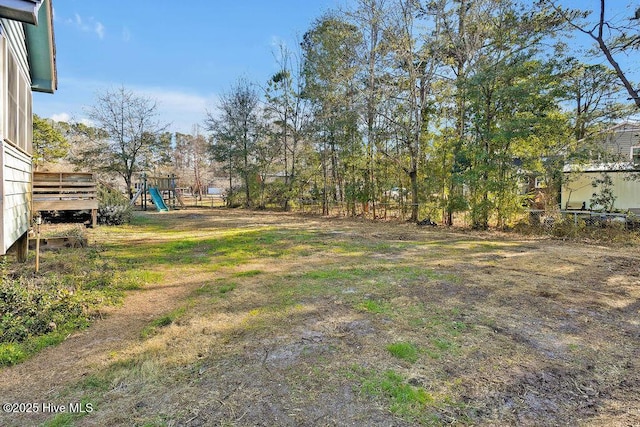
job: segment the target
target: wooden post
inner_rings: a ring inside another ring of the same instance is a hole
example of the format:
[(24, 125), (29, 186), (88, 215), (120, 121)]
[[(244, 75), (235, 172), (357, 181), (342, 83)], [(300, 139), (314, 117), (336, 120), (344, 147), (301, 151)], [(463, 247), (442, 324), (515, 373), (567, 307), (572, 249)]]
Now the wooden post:
[(27, 261), (28, 253), (28, 230), (15, 242), (15, 250), (18, 262), (23, 263)]
[(143, 174), (143, 191), (142, 195), (143, 195), (142, 204), (142, 208), (145, 212), (147, 209), (147, 189), (148, 191), (147, 184), (147, 178), (146, 174)]
[(40, 226), (42, 222), (42, 218), (39, 214), (36, 218), (36, 255), (35, 268), (35, 272), (38, 273), (39, 271), (40, 245)]

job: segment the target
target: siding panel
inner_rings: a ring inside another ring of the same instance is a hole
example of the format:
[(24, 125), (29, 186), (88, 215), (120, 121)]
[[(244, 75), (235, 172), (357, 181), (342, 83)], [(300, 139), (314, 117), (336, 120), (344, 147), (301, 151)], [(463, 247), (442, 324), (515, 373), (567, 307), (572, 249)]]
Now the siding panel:
[(640, 130), (637, 126), (625, 125), (615, 130), (615, 132), (607, 137), (604, 143), (605, 148), (611, 153), (619, 155), (621, 159), (628, 160), (630, 159), (631, 151), (631, 146), (637, 146), (640, 142)]
[(16, 181), (21, 182), (30, 181), (30, 175), (28, 171), (21, 170), (12, 168), (5, 165), (6, 169), (4, 170), (5, 174), (4, 179), (7, 181)]
[(5, 105), (6, 89), (5, 91), (6, 79), (5, 72), (6, 50), (6, 40), (2, 28), (2, 23), (0, 23), (0, 86), (3, 90), (0, 90), (0, 141), (4, 141), (5, 111), (6, 107)]
[[(623, 210), (640, 208), (640, 183), (638, 173), (620, 172), (610, 172), (608, 173), (612, 180), (614, 195), (616, 198), (613, 208)], [(602, 190), (599, 188), (595, 188), (591, 185), (594, 179), (603, 177), (601, 173), (582, 173), (573, 175), (569, 181), (563, 184), (562, 195), (562, 208), (564, 209), (568, 202), (585, 202), (586, 208), (589, 209), (590, 201), (594, 194)], [(636, 179), (628, 179), (633, 175)], [(566, 172), (564, 177), (567, 178)]]
[(2, 205), (3, 223), (3, 248), (5, 252), (15, 241), (28, 231), (30, 224), (31, 180), (31, 161), (30, 157), (4, 141), (3, 146), (3, 166), (2, 170), (4, 191), (2, 197), (3, 201)]

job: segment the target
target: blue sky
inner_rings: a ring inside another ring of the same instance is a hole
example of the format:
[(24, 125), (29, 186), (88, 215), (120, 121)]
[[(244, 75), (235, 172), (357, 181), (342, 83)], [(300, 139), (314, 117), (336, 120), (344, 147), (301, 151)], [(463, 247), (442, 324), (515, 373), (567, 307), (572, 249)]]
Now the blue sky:
[[(121, 86), (157, 101), (160, 121), (171, 124), (170, 131), (192, 132), (193, 126), (203, 122), (207, 110), (213, 110), (220, 94), (225, 93), (241, 76), (262, 85), (278, 69), (274, 55), (280, 43), (293, 47), (323, 12), (345, 4), (348, 0), (194, 0), (186, 2), (162, 0), (99, 0), (53, 0), (59, 88), (55, 94), (34, 94), (34, 112), (40, 116), (66, 121), (81, 121), (86, 118), (86, 109), (93, 103), (97, 93)], [(616, 6), (618, 16), (627, 16), (637, 2), (629, 0), (607, 0)], [(598, 0), (563, 0), (562, 4), (587, 8), (598, 8)], [(624, 63), (631, 58), (621, 58)]]
[(59, 88), (55, 94), (34, 94), (34, 112), (41, 116), (66, 121), (82, 121), (88, 107), (93, 103), (96, 93), (121, 86), (157, 100), (160, 121), (171, 123), (170, 130), (189, 133), (194, 125), (203, 122), (206, 110), (213, 110), (220, 94), (228, 91), (238, 78), (245, 77), (250, 81), (262, 84), (278, 69), (274, 55), (282, 41), (292, 48), (322, 13), (344, 3), (339, 0), (193, 0), (186, 2), (159, 0), (118, 1), (90, 0), (59, 0), (53, 2)]

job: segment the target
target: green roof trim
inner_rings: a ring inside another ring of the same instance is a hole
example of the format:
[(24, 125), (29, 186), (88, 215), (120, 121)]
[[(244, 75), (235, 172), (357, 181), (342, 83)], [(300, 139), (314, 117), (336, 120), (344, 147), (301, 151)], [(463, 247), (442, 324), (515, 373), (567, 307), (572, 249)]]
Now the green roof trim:
[(45, 0), (38, 11), (38, 25), (24, 24), (30, 72), (32, 84), (32, 91), (52, 93), (57, 89), (57, 76), (55, 52), (55, 44), (53, 28), (52, 5), (50, 0)]

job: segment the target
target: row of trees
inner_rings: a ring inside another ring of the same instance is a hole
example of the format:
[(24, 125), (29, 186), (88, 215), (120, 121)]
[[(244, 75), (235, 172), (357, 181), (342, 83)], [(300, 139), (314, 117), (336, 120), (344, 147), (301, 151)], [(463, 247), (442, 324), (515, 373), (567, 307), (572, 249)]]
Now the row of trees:
[[(486, 228), (492, 218), (502, 227), (524, 206), (523, 181), (538, 176), (547, 180), (547, 189), (558, 189), (563, 162), (580, 160), (594, 150), (583, 140), (607, 123), (635, 112), (635, 107), (616, 102), (622, 88), (636, 101), (637, 93), (612, 54), (638, 46), (631, 18), (614, 39), (606, 39), (605, 30), (617, 28), (604, 19), (605, 1), (594, 29), (582, 30), (582, 22), (589, 14), (562, 8), (556, 2), (543, 0), (530, 7), (508, 0), (443, 0), (424, 2), (413, 0), (357, 0), (354, 10), (322, 16), (303, 37), (299, 54), (281, 50), (281, 70), (268, 81), (264, 105), (260, 105), (257, 89), (243, 80), (221, 99), (221, 114), (210, 113), (206, 127), (212, 131), (214, 153), (244, 181), (246, 204), (252, 204), (250, 178), (257, 174), (284, 173), (283, 203), (311, 188), (316, 189), (326, 214), (331, 202), (344, 201), (354, 214), (358, 203), (369, 204), (374, 212), (393, 187), (408, 188), (412, 220), (417, 220), (421, 210), (430, 217), (439, 213), (448, 225), (456, 212), (469, 212), (474, 227)], [(612, 67), (582, 63), (561, 41), (576, 27), (595, 39)], [(547, 203), (557, 203), (552, 190)]]
[[(352, 215), (362, 205), (376, 216), (394, 191), (407, 193), (411, 219), (438, 216), (449, 225), (457, 212), (468, 212), (474, 228), (486, 228), (493, 219), (499, 227), (507, 224), (527, 201), (521, 185), (536, 177), (547, 180), (548, 204), (556, 204), (554, 189), (558, 189), (562, 163), (586, 157), (591, 149), (584, 141), (605, 124), (634, 113), (640, 102), (635, 88), (614, 56), (621, 51), (632, 52), (639, 46), (634, 15), (619, 27), (605, 20), (605, 0), (595, 26), (587, 26), (588, 13), (568, 10), (551, 0), (541, 0), (529, 7), (513, 0), (355, 0), (353, 9), (324, 15), (304, 34), (298, 51), (282, 47), (278, 53), (279, 70), (263, 86), (241, 79), (221, 97), (217, 110), (208, 112), (203, 135), (172, 135), (156, 121), (155, 103), (124, 90), (110, 91), (99, 97), (89, 116), (97, 126), (68, 125), (67, 134), (92, 142), (75, 155), (76, 162), (119, 174), (130, 190), (135, 172), (161, 164), (182, 176), (191, 176), (193, 188), (202, 189), (204, 172), (216, 168), (229, 177), (229, 201), (237, 198), (250, 208), (275, 202), (287, 210), (295, 200), (315, 198), (327, 214), (332, 203), (344, 202)], [(610, 66), (584, 63), (561, 41), (577, 29), (593, 38)], [(619, 103), (621, 89), (626, 91), (635, 104)]]

